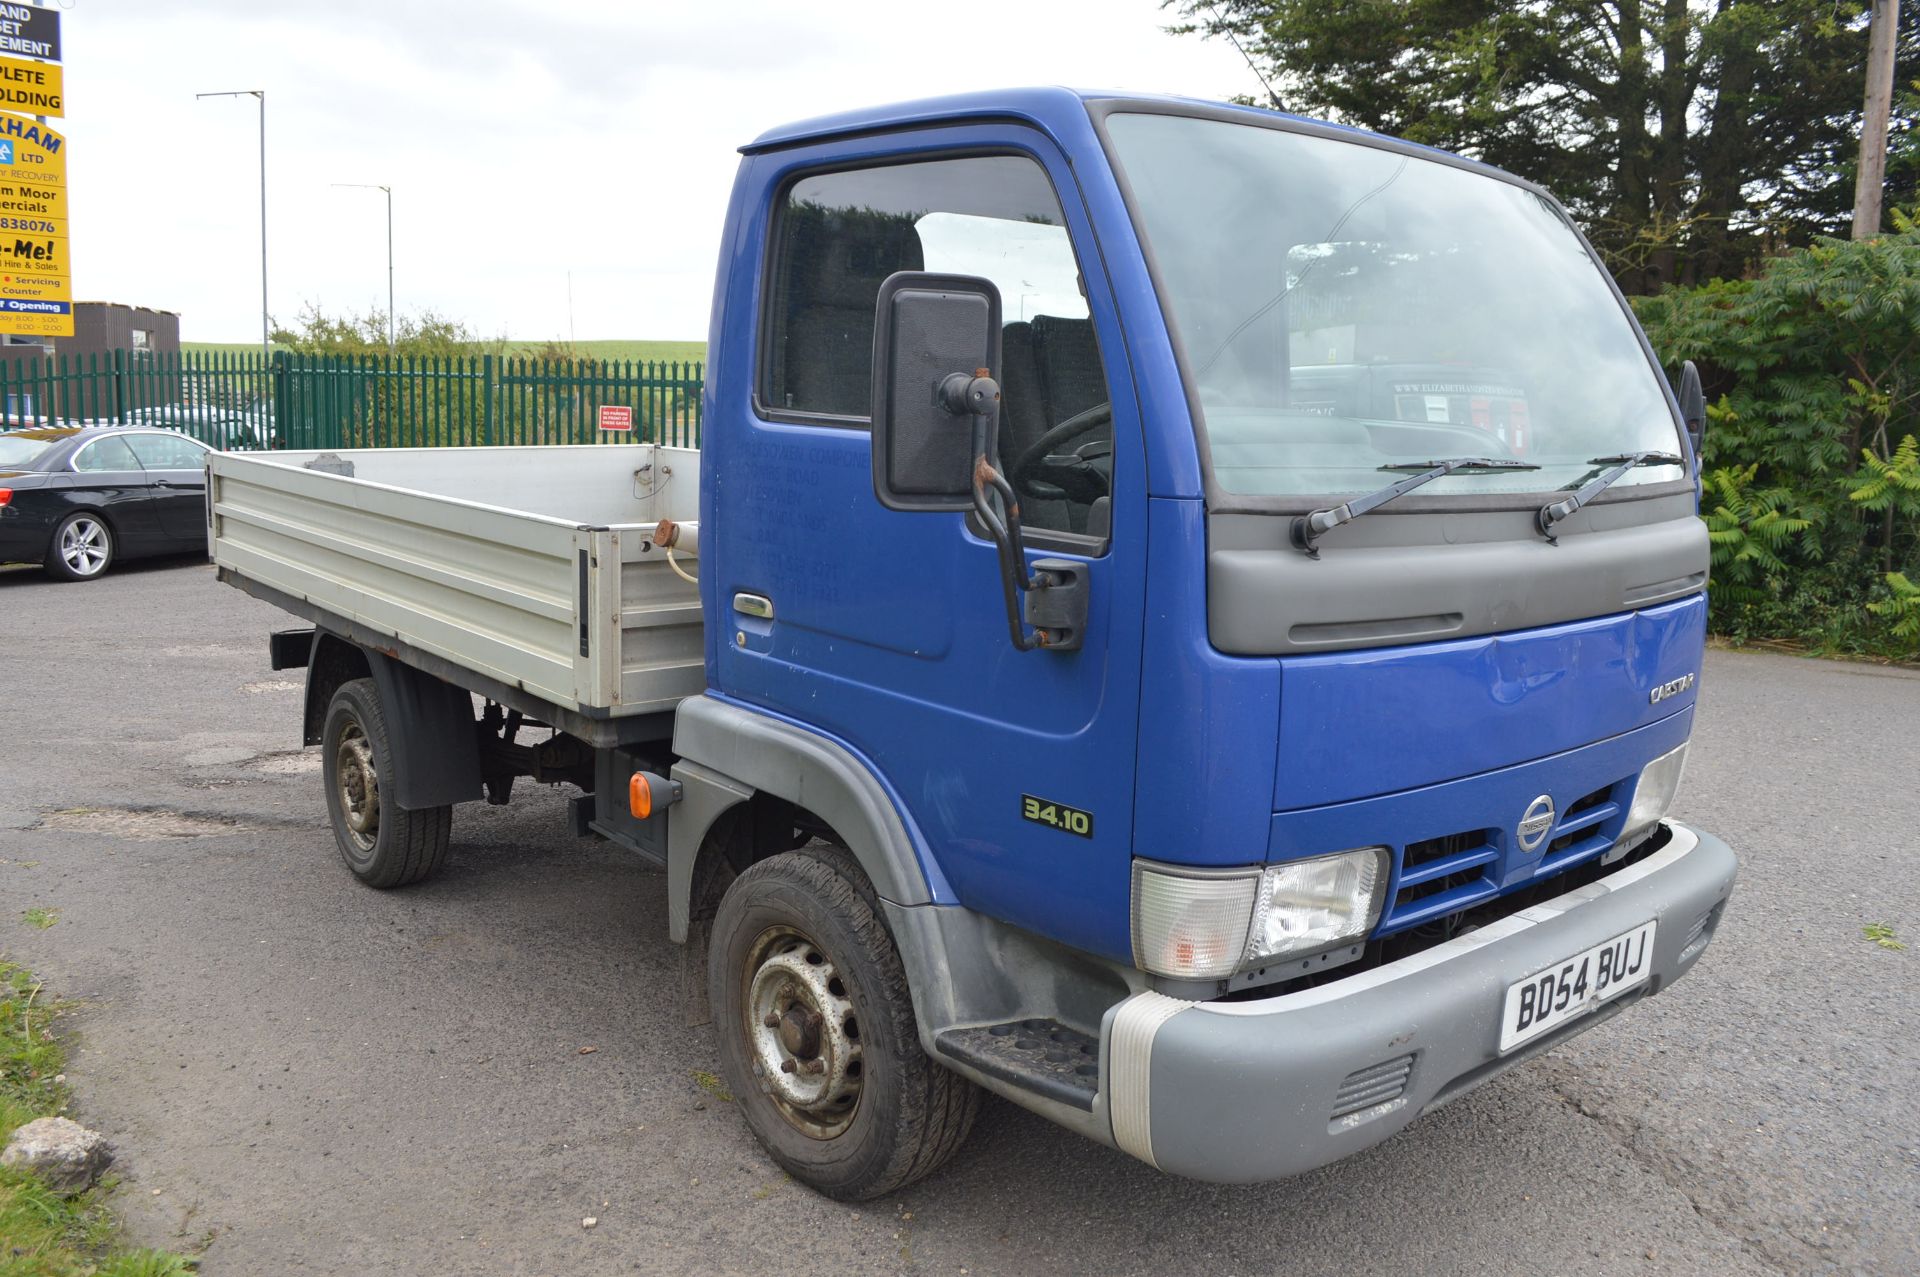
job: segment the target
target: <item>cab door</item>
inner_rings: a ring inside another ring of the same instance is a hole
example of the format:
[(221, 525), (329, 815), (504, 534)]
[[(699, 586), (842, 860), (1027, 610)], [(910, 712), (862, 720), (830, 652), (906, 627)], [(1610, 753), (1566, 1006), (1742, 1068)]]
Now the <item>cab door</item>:
[[(1089, 221), (1063, 157), (1044, 135), (1023, 126), (994, 124), (931, 129), (779, 150), (748, 161), (738, 195), (760, 210), (728, 272), (705, 460), (712, 506), (702, 530), (712, 668), (717, 691), (795, 720), (852, 747), (890, 788), (933, 856), (929, 876), (936, 895), (1088, 949), (1125, 957), (1145, 568), (1142, 434), (1113, 301)], [(1003, 464), (1019, 491), (1030, 553), (1082, 562), (1091, 588), (1085, 645), (1079, 651), (1019, 651), (1010, 643), (995, 548), (968, 514), (888, 511), (872, 487), (870, 417), (875, 300), (889, 274), (920, 270), (985, 277), (998, 287), (1002, 308)], [(771, 618), (733, 607), (740, 595), (768, 599)], [(1059, 434), (1076, 417), (1093, 425)]]

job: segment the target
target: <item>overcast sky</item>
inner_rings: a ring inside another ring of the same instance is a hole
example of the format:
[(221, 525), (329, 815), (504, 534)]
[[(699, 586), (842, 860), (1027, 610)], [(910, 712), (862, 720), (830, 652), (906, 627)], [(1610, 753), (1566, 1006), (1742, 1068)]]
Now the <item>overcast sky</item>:
[(538, 340), (568, 336), (568, 271), (577, 338), (704, 338), (720, 229), (739, 145), (776, 123), (864, 105), (994, 86), (1053, 83), (1221, 98), (1258, 89), (1232, 46), (1164, 33), (1172, 17), (1153, 0), (967, 0), (963, 3), (569, 0), (62, 0), (68, 117), (53, 124), (68, 136), (75, 296), (179, 310), (186, 340), (245, 341), (259, 336), (257, 114), (253, 98), (194, 100), (198, 91), (263, 88), (267, 91), (269, 287), (274, 318), (290, 322), (308, 301), (334, 313), (385, 306), (384, 200), (379, 191), (331, 188), (336, 181), (392, 184), (398, 311), (436, 310), (486, 335)]

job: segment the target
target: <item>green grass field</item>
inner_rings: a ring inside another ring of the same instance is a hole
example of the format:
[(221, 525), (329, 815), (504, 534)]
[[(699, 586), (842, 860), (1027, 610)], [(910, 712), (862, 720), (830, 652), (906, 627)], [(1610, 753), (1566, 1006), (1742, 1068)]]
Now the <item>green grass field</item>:
[[(595, 340), (575, 342), (575, 348), (581, 356), (602, 359), (653, 361), (705, 361), (706, 343), (701, 341)], [(184, 353), (257, 351), (257, 343), (205, 342), (184, 342), (180, 344)], [(546, 348), (549, 342), (509, 340), (506, 344), (507, 353), (514, 355), (533, 355)]]

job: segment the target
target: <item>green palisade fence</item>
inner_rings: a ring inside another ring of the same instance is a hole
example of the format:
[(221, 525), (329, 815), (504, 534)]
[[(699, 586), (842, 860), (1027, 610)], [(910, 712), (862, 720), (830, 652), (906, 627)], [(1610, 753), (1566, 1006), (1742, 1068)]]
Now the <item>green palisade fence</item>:
[[(259, 353), (213, 352), (156, 354), (126, 350), (83, 356), (10, 356), (0, 347), (0, 401), (8, 427), (63, 423), (138, 424), (177, 429), (216, 447), (317, 449), (480, 445), (661, 443), (697, 448), (701, 430), (703, 366), (698, 362), (577, 359), (545, 360), (514, 356), (315, 356), (276, 352), (269, 363)], [(631, 408), (632, 432), (599, 430), (598, 409), (605, 404)]]

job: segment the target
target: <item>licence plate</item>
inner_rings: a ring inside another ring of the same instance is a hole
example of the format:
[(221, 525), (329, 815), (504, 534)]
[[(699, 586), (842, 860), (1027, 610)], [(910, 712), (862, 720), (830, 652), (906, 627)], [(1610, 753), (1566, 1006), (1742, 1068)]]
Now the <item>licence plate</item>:
[(1505, 1002), (1499, 1048), (1502, 1054), (1551, 1030), (1648, 981), (1656, 923), (1650, 921), (1509, 986)]

